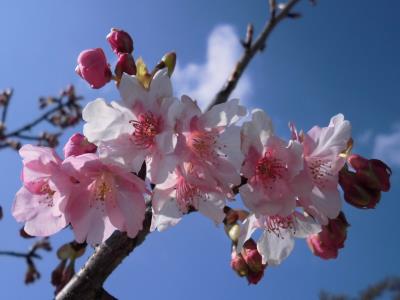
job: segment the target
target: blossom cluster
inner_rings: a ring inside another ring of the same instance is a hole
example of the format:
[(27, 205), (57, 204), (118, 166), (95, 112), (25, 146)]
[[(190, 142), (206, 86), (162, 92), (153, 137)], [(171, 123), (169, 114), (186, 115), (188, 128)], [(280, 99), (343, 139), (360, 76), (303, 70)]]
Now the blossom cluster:
[[(142, 228), (146, 206), (152, 209), (151, 231), (161, 231), (178, 223), (185, 214), (197, 211), (216, 223), (227, 223), (227, 203), (239, 195), (247, 211), (242, 218), (229, 222), (229, 228), (236, 228), (236, 234), (229, 234), (234, 244), (232, 267), (242, 276), (247, 276), (250, 283), (256, 283), (262, 277), (265, 267), (279, 264), (292, 252), (295, 238), (306, 238), (314, 253), (323, 258), (336, 257), (338, 249), (343, 247), (348, 224), (344, 217), (339, 189), (339, 173), (345, 168), (352, 144), (350, 122), (341, 114), (335, 115), (325, 127), (315, 126), (306, 132), (297, 130), (291, 123), (288, 141), (276, 135), (271, 120), (263, 110), (255, 109), (250, 112), (235, 99), (214, 106), (203, 113), (195, 101), (185, 94), (179, 98), (174, 96), (170, 77), (173, 71), (174, 61), (169, 54), (150, 74), (141, 61), (135, 63), (132, 55), (133, 41), (125, 32), (114, 29), (107, 38), (119, 59), (113, 76), (102, 49), (85, 50), (79, 57), (77, 71), (94, 88), (101, 87), (114, 78), (122, 101), (109, 103), (103, 99), (97, 99), (87, 104), (83, 111), (84, 126), (83, 133), (72, 136), (64, 147), (64, 160), (49, 148), (26, 145), (20, 151), (24, 165), (22, 175), (23, 186), (17, 193), (13, 207), (13, 214), (17, 221), (25, 223), (25, 232), (35, 236), (49, 236), (70, 225), (78, 242), (86, 242), (93, 245), (103, 242), (116, 230), (124, 232), (133, 239)], [(390, 169), (382, 163), (375, 181), (389, 180)], [(342, 173), (341, 184), (346, 191), (352, 186)], [(252, 237), (256, 229), (262, 232), (256, 243)], [(389, 186), (377, 187), (372, 190), (387, 191)], [(376, 170), (371, 167), (368, 174), (377, 174)]]

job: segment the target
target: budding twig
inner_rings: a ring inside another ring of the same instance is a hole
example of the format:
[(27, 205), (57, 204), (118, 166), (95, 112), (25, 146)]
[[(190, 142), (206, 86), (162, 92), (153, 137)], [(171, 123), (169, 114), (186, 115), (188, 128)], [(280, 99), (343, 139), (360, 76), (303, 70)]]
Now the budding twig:
[(220, 104), (226, 102), (233, 91), (246, 68), (249, 63), (256, 54), (264, 49), (266, 44), (266, 41), (270, 34), (276, 26), (278, 24), (287, 17), (291, 10), (300, 0), (290, 0), (276, 15), (276, 5), (275, 1), (269, 1), (270, 7), (270, 18), (266, 23), (262, 31), (257, 38), (250, 48), (245, 51), (235, 66), (230, 76), (227, 81), (221, 89), (216, 95), (209, 105), (206, 110), (210, 110), (214, 105)]
[(41, 145), (53, 147), (57, 145), (58, 140), (57, 139), (60, 134), (60, 132), (53, 134), (45, 132), (41, 134), (33, 135), (27, 133), (43, 122), (48, 122), (52, 125), (63, 129), (75, 125), (80, 121), (82, 108), (78, 102), (82, 97), (76, 96), (73, 86), (63, 91), (59, 97), (40, 98), (40, 107), (44, 108), (51, 105), (56, 104), (39, 116), (26, 124), (12, 131), (7, 131), (6, 120), (7, 120), (8, 110), (12, 94), (12, 90), (7, 90), (0, 95), (0, 101), (3, 108), (1, 116), (0, 131), (0, 150), (11, 147), (17, 150), (21, 147), (23, 141), (36, 141)]

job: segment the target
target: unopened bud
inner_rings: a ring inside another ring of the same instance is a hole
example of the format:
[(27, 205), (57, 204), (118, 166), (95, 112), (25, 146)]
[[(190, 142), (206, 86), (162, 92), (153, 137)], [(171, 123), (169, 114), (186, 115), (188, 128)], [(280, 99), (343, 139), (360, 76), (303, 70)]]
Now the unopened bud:
[(265, 267), (262, 263), (262, 257), (258, 250), (257, 249), (257, 245), (253, 239), (249, 239), (244, 243), (242, 251), (242, 255), (245, 261), (249, 268), (252, 272), (259, 272), (265, 268)]
[(176, 53), (174, 52), (169, 52), (163, 56), (161, 60), (165, 65), (167, 68), (168, 72), (168, 76), (171, 77), (175, 68), (176, 62)]
[(126, 32), (122, 30), (118, 29), (112, 28), (110, 32), (107, 36), (106, 38), (110, 45), (112, 49), (116, 54), (123, 53), (132, 53), (134, 48), (133, 47), (133, 41), (130, 35)]
[(242, 277), (247, 275), (249, 270), (247, 265), (243, 257), (240, 253), (236, 253), (236, 249), (232, 251), (231, 263), (230, 263), (232, 268), (238, 275)]
[(122, 53), (118, 55), (118, 61), (116, 65), (114, 70), (116, 77), (120, 79), (121, 78), (123, 73), (125, 73), (129, 75), (136, 75), (136, 65), (133, 56), (129, 53)]
[(368, 160), (357, 154), (352, 154), (348, 159), (349, 164), (356, 170), (357, 177), (359, 182), (370, 189), (375, 189), (387, 192), (390, 188), (390, 177), (392, 172), (390, 168), (386, 164), (381, 161), (376, 159), (372, 159)]
[(312, 235), (307, 238), (307, 242), (310, 248), (314, 255), (318, 256), (324, 259), (330, 259), (337, 258), (339, 249), (344, 248), (344, 243), (347, 237), (347, 229), (349, 225), (342, 211), (337, 218), (329, 220), (328, 225), (322, 227), (322, 231), (317, 234)]
[(358, 208), (374, 208), (379, 202), (381, 194), (380, 190), (376, 189), (372, 189), (367, 185), (364, 184), (359, 178), (359, 174), (348, 171), (345, 167), (339, 173), (339, 182), (344, 192), (344, 198), (346, 202)]
[(249, 284), (254, 284), (254, 285), (258, 283), (262, 278), (264, 276), (264, 272), (265, 268), (263, 268), (263, 269), (257, 272), (249, 271), (249, 272), (246, 277)]
[(97, 147), (95, 144), (91, 143), (87, 140), (85, 136), (79, 133), (75, 133), (77, 134), (72, 135), (67, 142), (64, 147), (64, 157), (66, 158), (70, 156), (78, 156), (82, 154), (89, 153), (94, 153), (97, 151)]
[(97, 89), (102, 87), (111, 80), (112, 74), (104, 53), (100, 47), (95, 49), (90, 49), (82, 51), (78, 57), (78, 64), (75, 70), (77, 74), (89, 83), (92, 88)]

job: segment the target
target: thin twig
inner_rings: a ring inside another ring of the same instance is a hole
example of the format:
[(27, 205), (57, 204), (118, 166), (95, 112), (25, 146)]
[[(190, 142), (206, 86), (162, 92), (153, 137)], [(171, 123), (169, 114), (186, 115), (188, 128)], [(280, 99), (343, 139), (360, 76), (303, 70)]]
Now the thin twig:
[[(126, 234), (118, 231), (114, 232), (104, 243), (97, 247), (95, 252), (89, 259), (84, 266), (56, 296), (56, 300), (70, 300), (74, 299), (85, 300), (99, 299), (105, 292), (102, 286), (106, 279), (125, 258), (138, 246), (144, 241), (149, 232), (152, 216), (151, 207), (148, 205), (143, 228), (134, 239), (129, 239)], [(272, 13), (270, 19), (266, 24), (261, 34), (257, 38), (253, 45), (252, 43), (252, 32), (250, 33), (250, 37), (245, 39), (250, 42), (250, 44), (237, 64), (232, 74), (223, 88), (218, 92), (213, 101), (209, 105), (208, 109), (215, 105), (226, 101), (236, 86), (244, 70), (256, 53), (264, 48), (266, 40), (277, 24), (285, 18), (295, 4), (301, 0), (290, 0), (286, 6), (275, 17), (275, 12)], [(253, 28), (248, 28), (249, 33)]]
[(278, 24), (285, 19), (290, 11), (300, 0), (290, 0), (277, 15), (275, 1), (270, 1), (270, 18), (266, 23), (262, 31), (257, 38), (253, 44), (247, 49), (244, 52), (234, 68), (230, 76), (225, 84), (221, 89), (216, 95), (207, 108), (207, 110), (211, 109), (215, 105), (220, 104), (226, 102), (231, 94), (235, 88), (239, 80), (246, 68), (249, 63), (255, 55), (257, 53), (265, 48), (267, 38), (276, 26)]
[(27, 252), (23, 252), (7, 251), (0, 251), (0, 256), (9, 256), (23, 258), (33, 257), (39, 259), (43, 258), (42, 257), (34, 252), (32, 254), (31, 251)]

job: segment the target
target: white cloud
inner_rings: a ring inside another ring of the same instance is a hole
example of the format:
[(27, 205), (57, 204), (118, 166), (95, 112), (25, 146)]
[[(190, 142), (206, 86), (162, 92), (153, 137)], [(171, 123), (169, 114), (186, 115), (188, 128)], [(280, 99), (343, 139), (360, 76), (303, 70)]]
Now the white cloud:
[[(185, 94), (198, 101), (200, 107), (205, 108), (228, 78), (232, 70), (240, 56), (242, 51), (242, 47), (239, 41), (239, 37), (232, 26), (228, 25), (222, 25), (215, 27), (208, 38), (208, 44), (206, 61), (202, 64), (189, 63), (183, 67), (178, 64), (173, 76), (174, 85), (178, 96)], [(251, 86), (249, 76), (245, 73), (241, 78), (235, 90), (230, 98), (239, 98), (242, 105), (250, 95)]]
[(400, 167), (400, 124), (396, 124), (394, 127), (392, 132), (387, 134), (379, 134), (375, 136), (374, 143), (373, 156), (377, 158), (381, 159), (387, 163), (391, 166)]

